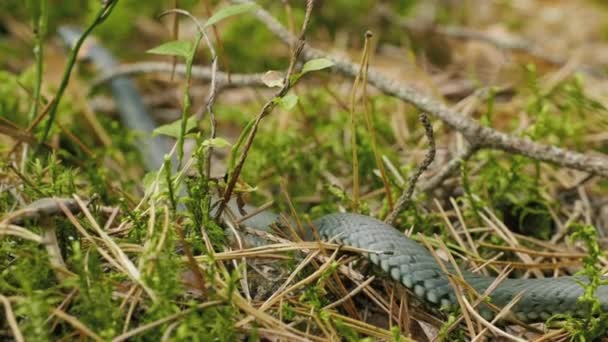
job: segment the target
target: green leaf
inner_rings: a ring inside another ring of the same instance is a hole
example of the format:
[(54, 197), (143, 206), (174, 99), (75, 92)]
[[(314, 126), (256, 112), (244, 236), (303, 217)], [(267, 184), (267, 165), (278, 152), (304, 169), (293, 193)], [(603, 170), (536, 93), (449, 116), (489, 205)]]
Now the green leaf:
[(177, 40), (173, 41), (170, 41), (149, 50), (146, 52), (149, 53), (163, 55), (179, 56), (187, 59), (191, 57), (193, 47), (193, 43), (188, 40)]
[(215, 24), (220, 21), (228, 17), (236, 15), (250, 11), (257, 8), (257, 4), (253, 3), (245, 3), (247, 4), (233, 5), (223, 8), (215, 13), (212, 17), (209, 18), (203, 27), (205, 28)]
[(323, 69), (328, 68), (334, 65), (334, 62), (328, 59), (324, 58), (318, 58), (316, 59), (312, 59), (305, 63), (301, 71), (302, 74), (312, 71), (322, 70)]
[(279, 106), (283, 109), (288, 111), (294, 108), (298, 101), (298, 96), (293, 94), (288, 94), (281, 98), (279, 98), (277, 102)]
[(228, 147), (232, 145), (229, 142), (223, 138), (210, 138), (212, 139), (207, 139), (202, 142), (202, 145), (206, 147), (211, 146), (218, 148)]
[[(181, 125), (181, 119), (174, 122), (164, 125), (157, 127), (153, 132), (153, 136), (161, 135), (165, 135), (176, 138), (180, 137)], [(188, 133), (194, 129), (197, 125), (196, 117), (192, 116), (193, 117), (188, 118), (186, 124), (186, 133)]]

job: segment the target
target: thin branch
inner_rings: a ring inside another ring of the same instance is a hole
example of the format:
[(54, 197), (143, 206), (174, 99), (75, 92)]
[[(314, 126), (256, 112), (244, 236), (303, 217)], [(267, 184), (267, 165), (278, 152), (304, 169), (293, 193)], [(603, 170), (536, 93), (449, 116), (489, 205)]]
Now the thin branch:
[[(173, 70), (173, 64), (165, 62), (140, 62), (142, 63), (124, 64), (104, 72), (104, 74), (96, 78), (92, 82), (92, 87), (94, 88), (108, 82), (117, 77), (143, 73), (171, 73)], [(262, 80), (263, 73), (243, 74), (228, 74), (224, 72), (216, 71), (216, 83), (221, 87), (265, 86)], [(213, 69), (209, 67), (193, 66), (191, 72), (191, 78), (208, 81), (212, 81)], [(184, 76), (186, 73), (186, 64), (177, 64), (175, 67), (175, 74)]]
[(171, 9), (173, 10), (168, 10), (160, 14), (161, 17), (169, 13), (177, 13), (185, 16), (192, 20), (197, 27), (199, 33), (194, 40), (193, 46), (191, 47), (192, 51), (186, 58), (186, 79), (183, 97), (180, 133), (177, 142), (177, 150), (178, 154), (177, 159), (177, 169), (181, 168), (184, 156), (184, 147), (186, 131), (188, 116), (190, 111), (191, 103), (190, 91), (191, 83), (191, 72), (194, 61), (194, 57), (195, 55), (201, 40), (206, 36), (204, 29), (195, 17), (188, 11), (180, 9)]
[[(177, 13), (174, 13), (172, 23), (172, 27), (171, 32), (173, 41), (174, 40), (178, 40), (179, 36), (179, 17)], [(172, 56), (171, 61), (172, 66), (172, 70), (170, 79), (171, 81), (174, 79), (175, 73), (175, 68), (177, 64), (178, 60), (178, 56)], [(179, 8), (178, 0), (173, 0), (173, 8)]]
[(103, 23), (111, 13), (118, 1), (116, 0), (108, 0), (103, 3), (94, 20), (84, 32), (76, 41), (69, 57), (66, 68), (64, 71), (56, 96), (50, 101), (48, 114), (49, 116), (48, 120), (44, 128), (40, 142), (45, 142), (47, 138), (55, 119), (58, 107), (69, 81), (74, 64), (75, 65), (80, 49), (88, 35), (99, 25)]
[[(217, 43), (219, 52), (216, 57), (221, 60), (223, 66), (227, 73), (228, 79), (230, 81), (232, 76), (230, 72), (229, 59), (227, 55), (223, 44), (220, 38), (219, 31), (216, 24), (211, 25), (216, 43)], [(211, 18), (213, 14), (212, 11), (210, 1), (203, 1), (205, 9), (208, 18)], [(214, 56), (217, 53), (213, 52)], [(209, 43), (211, 45), (210, 40)]]
[[(480, 125), (477, 121), (450, 108), (441, 102), (421, 93), (412, 87), (396, 80), (391, 79), (376, 71), (369, 70), (368, 82), (384, 93), (400, 99), (413, 105), (422, 111), (430, 114), (443, 121), (446, 125), (462, 134), (471, 143), (481, 149), (486, 148), (500, 150), (530, 157), (542, 161), (549, 162), (566, 167), (593, 173), (604, 176), (608, 176), (608, 157), (598, 153), (593, 154), (576, 152), (554, 146), (537, 143), (528, 138), (515, 136)], [(342, 57), (332, 56), (321, 50), (305, 45), (302, 52), (302, 57), (306, 60), (321, 58), (331, 59), (334, 63), (333, 69), (348, 77), (356, 77), (359, 66), (347, 59)], [(291, 44), (296, 38), (280, 23), (266, 11), (260, 8), (255, 11), (255, 15), (277, 36), (286, 44)], [(249, 3), (249, 0), (231, 0), (237, 3)]]
[(478, 149), (472, 145), (468, 145), (461, 151), (451, 160), (435, 175), (428, 179), (422, 181), (419, 186), (420, 192), (429, 192), (433, 190), (441, 184), (444, 180), (455, 172), (459, 168), (462, 163), (470, 158)]
[(226, 205), (230, 199), (235, 186), (243, 166), (245, 162), (250, 148), (255, 137), (261, 120), (273, 111), (277, 104), (276, 99), (281, 98), (286, 95), (293, 85), (290, 79), (295, 69), (297, 60), (300, 58), (305, 44), (305, 34), (310, 18), (314, 2), (314, 0), (308, 0), (307, 2), (305, 15), (300, 34), (295, 42), (295, 46), (283, 84), (284, 84), (274, 97), (265, 104), (260, 112), (256, 117), (240, 157), (232, 172), (228, 176), (228, 182), (217, 211), (216, 216), (219, 219)]
[[(50, 197), (46, 198), (42, 198), (31, 203), (25, 207), (11, 213), (7, 215), (0, 220), (0, 223), (7, 224), (13, 223), (14, 224), (21, 224), (27, 220), (36, 219), (45, 216), (58, 216), (63, 215), (63, 211), (60, 205), (61, 204), (75, 214), (80, 212), (80, 208), (76, 200), (69, 198), (63, 198)], [(85, 202), (88, 206), (94, 198), (93, 198)]]
[[(214, 139), (216, 136), (216, 127), (217, 125), (215, 115), (213, 108), (218, 91), (218, 84), (217, 80), (218, 68), (218, 57), (215, 49), (208, 36), (204, 27), (205, 26), (199, 28), (202, 35), (203, 39), (208, 47), (211, 55), (212, 60), (210, 74), (210, 89), (204, 106), (199, 109), (195, 114), (196, 119), (202, 119), (205, 111), (208, 113), (210, 121), (210, 139)], [(211, 171), (211, 157), (213, 153), (213, 145), (211, 145), (204, 151), (205, 165), (205, 178), (209, 179)], [(220, 42), (216, 27), (213, 24), (213, 29), (216, 36), (216, 41)], [(227, 74), (227, 82), (230, 82), (231, 76)], [(189, 71), (192, 73), (192, 66)]]
[(424, 161), (416, 170), (412, 175), (409, 180), (407, 189), (403, 193), (398, 200), (394, 208), (385, 220), (386, 223), (392, 225), (400, 213), (409, 206), (417, 182), (422, 173), (426, 170), (433, 161), (436, 153), (436, 148), (432, 126), (426, 113), (420, 113), (419, 119), (425, 130), (425, 134), (427, 138), (429, 145)]

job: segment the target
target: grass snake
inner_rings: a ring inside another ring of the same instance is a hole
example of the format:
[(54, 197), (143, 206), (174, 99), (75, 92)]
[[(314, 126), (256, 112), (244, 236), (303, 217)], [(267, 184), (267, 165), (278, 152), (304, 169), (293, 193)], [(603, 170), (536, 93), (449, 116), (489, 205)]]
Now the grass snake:
[[(446, 274), (428, 250), (393, 227), (371, 217), (352, 213), (333, 213), (317, 219), (314, 224), (323, 239), (335, 238), (340, 243), (374, 251), (382, 251), (366, 255), (370, 261), (413, 292), (415, 296), (434, 306), (458, 306), (455, 294)], [(554, 278), (532, 279), (504, 279), (490, 295), (492, 303), (500, 307), (506, 305), (521, 292), (523, 297), (510, 309), (518, 319), (528, 322), (543, 321), (555, 314), (565, 314), (582, 315), (584, 311), (577, 305), (577, 300), (585, 292), (579, 282), (587, 282), (583, 276), (565, 276)], [(168, 148), (168, 142), (160, 138), (151, 138), (149, 134), (155, 126), (155, 122), (148, 114), (132, 81), (126, 77), (118, 76), (110, 80), (110, 87), (117, 105), (121, 119), (128, 128), (148, 134), (138, 143), (149, 170), (158, 169)], [(118, 65), (111, 54), (97, 43), (87, 48), (87, 57), (96, 67), (101, 74)], [(494, 281), (494, 277), (484, 276), (463, 270), (462, 274), (467, 283), (479, 293), (483, 293)], [(265, 211), (244, 221), (245, 225), (257, 229), (267, 229), (273, 223), (278, 221), (278, 216), (271, 212)], [(71, 47), (82, 32), (70, 27), (61, 27), (58, 34)], [(608, 311), (608, 286), (604, 285), (597, 288), (596, 295), (603, 311)], [(487, 317), (493, 315), (486, 306), (481, 305), (480, 312)], [(449, 274), (455, 271), (451, 265), (446, 265)]]

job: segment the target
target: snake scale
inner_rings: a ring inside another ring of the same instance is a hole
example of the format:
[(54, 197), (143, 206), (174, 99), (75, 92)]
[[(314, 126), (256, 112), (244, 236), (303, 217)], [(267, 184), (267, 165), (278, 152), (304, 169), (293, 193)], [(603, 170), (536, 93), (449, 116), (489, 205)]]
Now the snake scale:
[[(408, 238), (401, 232), (377, 219), (363, 215), (348, 213), (333, 213), (317, 219), (314, 224), (322, 238), (327, 239), (335, 238), (340, 243), (378, 252), (366, 255), (370, 261), (413, 292), (419, 298), (435, 307), (457, 305), (456, 295), (445, 273), (430, 252), (418, 243)], [(579, 282), (585, 282), (586, 278), (577, 276), (565, 276), (554, 278), (532, 279), (504, 279), (490, 295), (492, 303), (500, 307), (506, 305), (516, 296), (521, 293), (522, 297), (511, 309), (518, 319), (528, 322), (543, 321), (555, 314), (583, 314), (576, 301), (585, 292)], [(130, 79), (120, 76), (112, 79), (110, 85), (123, 122), (130, 129), (149, 133), (155, 125), (142, 104), (140, 96)], [(165, 141), (154, 138), (143, 138), (139, 145), (147, 161), (146, 168), (151, 169), (158, 168), (168, 147)], [(98, 44), (87, 47), (87, 57), (102, 74), (117, 64), (108, 51)], [(483, 293), (494, 281), (494, 277), (484, 276), (467, 271), (461, 271), (467, 283), (479, 293)], [(277, 220), (277, 216), (268, 210), (243, 222), (254, 229), (265, 229)], [(70, 47), (81, 34), (76, 28), (62, 27), (59, 31), (60, 36)], [(598, 287), (596, 294), (603, 311), (608, 311), (608, 285)], [(488, 308), (483, 305), (479, 308), (483, 316), (488, 317), (492, 315)], [(448, 273), (455, 273), (453, 267), (446, 265)]]

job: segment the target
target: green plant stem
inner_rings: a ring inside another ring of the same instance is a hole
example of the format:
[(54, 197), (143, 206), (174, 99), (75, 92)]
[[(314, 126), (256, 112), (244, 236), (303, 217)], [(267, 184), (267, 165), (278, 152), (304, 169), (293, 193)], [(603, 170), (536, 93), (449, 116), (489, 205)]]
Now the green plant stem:
[(71, 51), (59, 88), (55, 97), (51, 101), (49, 109), (49, 118), (44, 129), (40, 142), (40, 144), (44, 143), (48, 137), (52, 126), (55, 120), (58, 106), (68, 85), (71, 73), (77, 59), (79, 51), (88, 35), (99, 25), (104, 22), (111, 13), (113, 9), (118, 2), (118, 0), (107, 0), (102, 6), (93, 22), (88, 26)]
[(28, 115), (29, 121), (32, 121), (38, 114), (41, 97), (41, 90), (43, 70), (43, 58), (44, 54), (43, 45), (48, 29), (48, 8), (46, 0), (40, 0), (39, 5), (33, 18), (33, 28), (35, 35), (35, 45), (33, 51), (36, 64), (36, 76), (33, 97), (34, 99)]
[(168, 194), (169, 199), (171, 204), (172, 214), (175, 215), (177, 208), (177, 203), (173, 186), (172, 171), (172, 165), (170, 156), (166, 155), (163, 167), (163, 171), (165, 175), (167, 184)]
[(371, 31), (367, 31), (365, 37), (365, 43), (364, 47), (365, 61), (363, 65), (362, 86), (362, 97), (364, 112), (364, 116), (368, 132), (369, 132), (372, 149), (377, 167), (378, 167), (385, 191), (388, 204), (390, 210), (395, 209), (389, 182), (387, 175), (378, 146), (377, 147), (376, 134), (372, 118), (371, 113), (367, 88), (367, 77), (369, 68), (370, 50), (370, 41), (372, 37)]
[(190, 96), (190, 88), (192, 76), (192, 68), (195, 54), (197, 50), (201, 40), (203, 36), (202, 32), (198, 32), (189, 57), (186, 61), (186, 80), (184, 93), (183, 98), (183, 103), (181, 117), (181, 125), (180, 132), (178, 140), (178, 169), (181, 168), (183, 159), (184, 152), (183, 148), (185, 139), (188, 117), (188, 114), (190, 110), (191, 105)]

